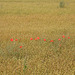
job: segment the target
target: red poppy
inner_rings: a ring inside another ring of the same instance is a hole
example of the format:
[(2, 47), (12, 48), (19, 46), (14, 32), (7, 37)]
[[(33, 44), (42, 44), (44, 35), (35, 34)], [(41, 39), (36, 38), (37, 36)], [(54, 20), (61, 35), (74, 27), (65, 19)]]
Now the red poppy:
[(19, 47), (22, 48), (22, 46)]
[(62, 39), (57, 39), (60, 41)]
[(18, 39), (15, 39), (16, 42)]
[(9, 39), (12, 41), (13, 41), (13, 39)]
[(67, 38), (70, 39), (70, 37)]
[(50, 42), (54, 42), (52, 39)]
[(37, 39), (40, 39), (38, 36)]
[(58, 45), (61, 46), (61, 45), (62, 44)]
[(62, 37), (65, 38), (64, 34)]
[(30, 38), (30, 40), (33, 40), (33, 38)]
[(46, 39), (43, 40), (46, 41)]
[(35, 40), (37, 40), (36, 38)]

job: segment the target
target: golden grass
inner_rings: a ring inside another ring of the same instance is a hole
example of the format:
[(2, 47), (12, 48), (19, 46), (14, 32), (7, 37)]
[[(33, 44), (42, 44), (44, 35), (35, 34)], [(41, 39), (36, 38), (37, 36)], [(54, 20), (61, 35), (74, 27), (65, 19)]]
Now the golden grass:
[[(74, 43), (75, 44), (74, 36), (75, 38), (75, 12), (74, 8), (75, 10), (74, 4), (75, 6), (74, 0), (70, 1), (68, 6), (67, 4), (65, 8), (59, 8), (59, 0), (55, 1), (51, 3), (48, 2), (49, 0), (45, 2), (39, 0), (38, 2), (37, 0), (33, 2), (31, 1), (28, 2), (25, 0), (26, 2), (10, 2), (7, 0), (5, 0), (9, 2), (0, 2), (1, 7), (0, 14), (0, 75), (74, 75), (75, 63), (74, 57), (75, 51)], [(30, 40), (31, 36), (34, 39), (37, 37), (40, 37), (40, 40), (34, 40)], [(11, 38), (16, 39), (18, 39), (18, 41), (15, 41), (11, 42), (10, 40)], [(54, 39), (54, 43), (50, 43), (49, 41)], [(62, 41), (59, 43), (58, 41), (59, 37)], [(62, 35), (65, 35), (65, 38), (62, 38)], [(20, 48), (18, 47), (22, 45), (24, 47)], [(48, 41), (43, 41), (43, 39), (45, 39)], [(70, 39), (67, 38), (70, 37)], [(61, 45), (61, 46), (58, 45), (62, 44)], [(67, 0), (65, 1), (68, 2)], [(18, 0), (14, 0), (16, 1)]]

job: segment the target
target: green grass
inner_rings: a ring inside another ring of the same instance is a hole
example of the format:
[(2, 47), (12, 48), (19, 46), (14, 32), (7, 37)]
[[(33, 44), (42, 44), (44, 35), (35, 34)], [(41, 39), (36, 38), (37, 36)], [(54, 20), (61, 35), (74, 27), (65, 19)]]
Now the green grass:
[[(75, 5), (75, 1), (73, 0), (69, 1), (67, 0), (63, 1), (65, 2), (65, 6), (64, 8), (60, 8), (59, 5), (60, 1), (58, 0), (19, 0), (0, 0), (0, 67), (0, 75), (74, 75), (75, 63), (74, 58), (75, 50), (75, 46), (74, 48), (75, 41), (74, 36), (75, 38)], [(39, 37), (40, 37), (40, 39), (35, 41), (36, 40), (30, 40), (30, 38), (36, 39), (34, 38)], [(12, 43), (10, 40), (12, 37), (14, 40)], [(54, 40), (54, 43), (50, 42), (50, 40)], [(58, 40), (60, 37), (61, 41), (59, 42)], [(63, 35), (65, 35), (65, 38), (62, 38)], [(15, 41), (15, 39), (18, 39), (18, 41)], [(46, 41), (43, 41), (43, 39), (46, 39)], [(70, 37), (70, 39), (67, 38)], [(61, 45), (61, 46), (58, 45), (62, 44)], [(22, 48), (19, 47), (22, 46)]]

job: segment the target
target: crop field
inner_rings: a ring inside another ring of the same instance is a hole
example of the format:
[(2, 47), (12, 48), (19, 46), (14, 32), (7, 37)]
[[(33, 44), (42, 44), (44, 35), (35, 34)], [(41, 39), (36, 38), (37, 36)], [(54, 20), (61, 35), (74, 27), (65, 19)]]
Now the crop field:
[[(0, 0), (0, 75), (75, 75), (75, 0)], [(64, 6), (65, 7), (60, 7), (60, 2), (65, 3)]]

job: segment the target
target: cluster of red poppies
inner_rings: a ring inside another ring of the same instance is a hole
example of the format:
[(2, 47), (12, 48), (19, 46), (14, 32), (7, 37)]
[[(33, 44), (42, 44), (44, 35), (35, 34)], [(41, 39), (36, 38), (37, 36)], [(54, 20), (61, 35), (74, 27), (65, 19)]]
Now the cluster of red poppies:
[[(35, 39), (35, 40), (39, 40), (41, 38), (38, 37), (36, 38)], [(55, 42), (52, 40), (50, 40), (50, 42)], [(61, 41), (60, 37), (58, 40), (59, 41)], [(33, 38), (30, 38), (30, 40), (33, 40)], [(18, 41), (18, 39), (15, 39), (15, 41)], [(62, 37), (65, 38), (64, 34)], [(13, 41), (13, 39), (9, 39), (12, 41)], [(45, 41), (46, 41), (46, 39), (42, 39)], [(70, 37), (67, 38), (70, 39)], [(22, 46), (19, 47), (22, 48)]]

